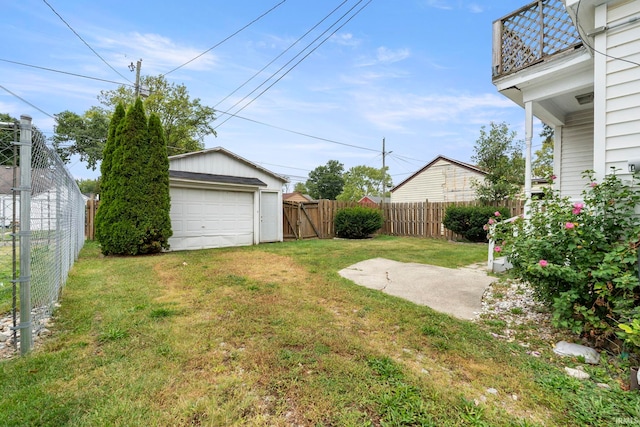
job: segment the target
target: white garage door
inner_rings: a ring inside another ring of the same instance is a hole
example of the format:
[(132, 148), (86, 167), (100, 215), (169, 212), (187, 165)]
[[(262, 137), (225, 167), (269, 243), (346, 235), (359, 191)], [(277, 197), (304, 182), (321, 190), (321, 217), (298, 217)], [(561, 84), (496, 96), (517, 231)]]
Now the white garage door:
[(180, 250), (249, 245), (253, 244), (254, 238), (254, 194), (250, 192), (176, 188), (170, 188), (171, 208), (170, 212), (173, 234), (169, 240), (170, 250)]

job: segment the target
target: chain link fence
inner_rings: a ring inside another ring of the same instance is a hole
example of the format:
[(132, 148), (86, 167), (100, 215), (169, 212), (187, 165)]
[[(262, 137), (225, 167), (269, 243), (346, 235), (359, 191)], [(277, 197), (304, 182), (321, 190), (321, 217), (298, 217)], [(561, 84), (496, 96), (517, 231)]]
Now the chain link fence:
[(26, 354), (32, 347), (34, 337), (46, 332), (46, 325), (56, 305), (69, 271), (84, 243), (85, 200), (73, 178), (58, 155), (46, 145), (46, 138), (36, 127), (32, 126), (30, 117), (24, 115), (19, 122), (0, 122), (0, 313), (10, 313), (2, 318), (0, 325), (0, 335), (4, 335), (4, 343), (0, 342), (0, 346), (11, 346), (22, 354)]

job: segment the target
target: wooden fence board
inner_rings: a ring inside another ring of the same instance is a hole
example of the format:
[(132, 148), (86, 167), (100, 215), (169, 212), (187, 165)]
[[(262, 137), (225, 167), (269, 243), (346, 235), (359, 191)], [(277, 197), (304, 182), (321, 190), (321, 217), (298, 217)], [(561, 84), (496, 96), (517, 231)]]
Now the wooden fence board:
[[(462, 240), (461, 236), (445, 228), (443, 222), (447, 208), (453, 205), (458, 206), (478, 206), (479, 202), (419, 202), (417, 203), (386, 203), (380, 206), (376, 205), (369, 206), (381, 209), (384, 219), (383, 226), (378, 233), (395, 236), (418, 237), (454, 240)], [(355, 202), (344, 202), (328, 200), (321, 200), (312, 202), (284, 202), (284, 234), (285, 240), (300, 238), (335, 238), (335, 224), (334, 219), (338, 210), (348, 207), (361, 206)], [(522, 215), (524, 211), (524, 201), (515, 200), (498, 205), (510, 209), (512, 216)], [(291, 225), (295, 220), (298, 224), (299, 230), (298, 234), (291, 232)], [(302, 209), (297, 205), (303, 205), (305, 214), (295, 213)]]

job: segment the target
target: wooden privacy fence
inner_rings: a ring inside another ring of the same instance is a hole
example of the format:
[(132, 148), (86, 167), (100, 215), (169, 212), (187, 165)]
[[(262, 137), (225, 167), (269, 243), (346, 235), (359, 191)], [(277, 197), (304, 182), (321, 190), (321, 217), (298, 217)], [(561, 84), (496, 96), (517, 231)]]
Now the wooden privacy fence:
[[(420, 202), (416, 203), (387, 203), (380, 206), (376, 205), (368, 205), (381, 209), (383, 214), (384, 223), (380, 233), (386, 235), (445, 239), (454, 240), (463, 238), (445, 228), (442, 224), (447, 208), (453, 205), (458, 206), (478, 206), (479, 202)], [(361, 206), (356, 202), (343, 202), (327, 200), (321, 200), (310, 202), (283, 202), (284, 240), (316, 238), (335, 238), (334, 216), (338, 210), (346, 207)], [(524, 201), (516, 200), (502, 203), (498, 206), (510, 208), (511, 216), (521, 215), (524, 211)]]

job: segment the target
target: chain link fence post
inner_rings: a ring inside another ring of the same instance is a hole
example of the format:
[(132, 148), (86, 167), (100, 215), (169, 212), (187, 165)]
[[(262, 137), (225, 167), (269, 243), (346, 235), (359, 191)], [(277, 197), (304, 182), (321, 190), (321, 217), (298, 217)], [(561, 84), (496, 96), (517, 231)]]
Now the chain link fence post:
[(31, 176), (32, 118), (23, 114), (20, 119), (20, 152), (19, 156), (20, 172), (20, 217), (19, 221), (20, 227), (19, 235), (20, 247), (19, 255), (20, 259), (20, 273), (19, 277), (20, 291), (20, 323), (18, 327), (20, 331), (20, 351), (22, 356), (30, 351), (33, 343), (32, 334), (31, 277), (31, 233), (30, 229), (31, 203)]

